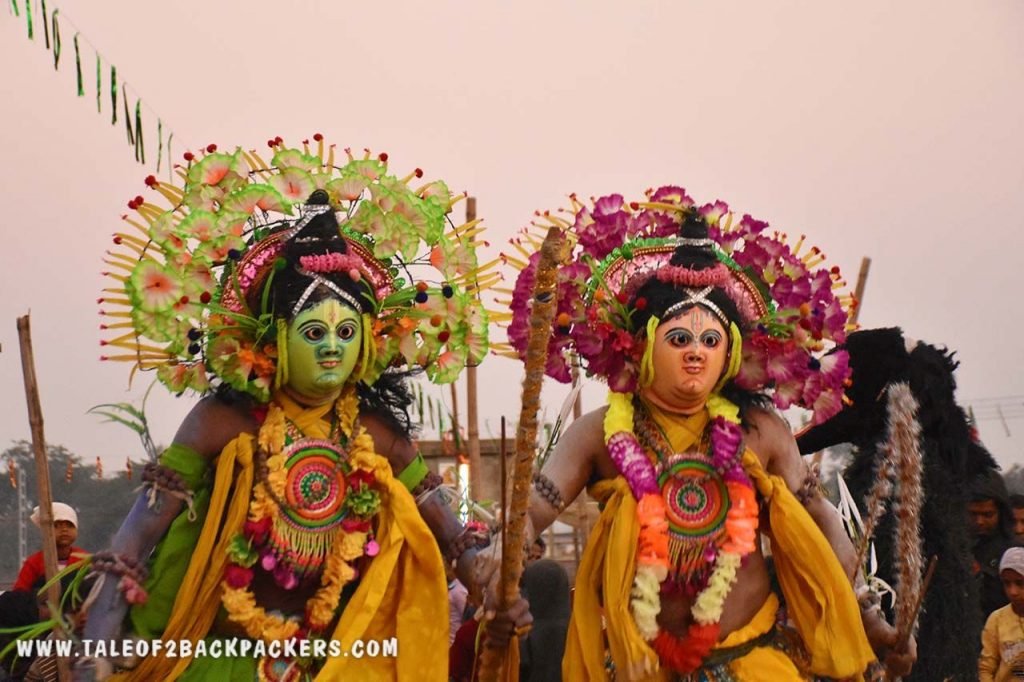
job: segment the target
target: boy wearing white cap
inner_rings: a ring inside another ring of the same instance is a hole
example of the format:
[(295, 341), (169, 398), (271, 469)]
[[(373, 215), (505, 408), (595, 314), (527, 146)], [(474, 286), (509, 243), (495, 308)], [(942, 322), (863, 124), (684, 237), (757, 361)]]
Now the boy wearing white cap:
[[(87, 554), (86, 550), (73, 546), (77, 536), (78, 521), (77, 514), (71, 506), (60, 502), (55, 502), (51, 505), (54, 522), (54, 531), (58, 560), (58, 570), (65, 568), (69, 563)], [(32, 590), (39, 579), (45, 577), (45, 569), (42, 550), (29, 556), (22, 566), (12, 590)], [(36, 506), (30, 518), (39, 527), (40, 507)]]
[(982, 634), (982, 652), (979, 661), (979, 672), (980, 682), (1002, 682), (1007, 680), (1024, 679), (1024, 547), (1012, 547), (1004, 552), (999, 564), (999, 574), (1009, 604), (993, 612), (989, 617)]

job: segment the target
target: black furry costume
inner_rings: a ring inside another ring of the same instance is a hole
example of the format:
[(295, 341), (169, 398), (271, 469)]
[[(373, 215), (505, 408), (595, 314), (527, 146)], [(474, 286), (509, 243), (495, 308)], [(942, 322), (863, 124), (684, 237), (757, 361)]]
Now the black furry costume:
[[(874, 479), (878, 449), (887, 437), (886, 385), (906, 381), (919, 404), (924, 498), (920, 519), (925, 562), (934, 554), (939, 557), (934, 578), (925, 597), (918, 635), (918, 660), (908, 680), (937, 682), (948, 679), (959, 681), (976, 680), (981, 631), (984, 625), (976, 581), (972, 574), (972, 543), (967, 512), (970, 484), (976, 477), (996, 469), (995, 461), (984, 448), (972, 443), (967, 416), (954, 400), (955, 381), (953, 373), (958, 365), (949, 351), (919, 341), (908, 351), (907, 342), (898, 328), (856, 331), (846, 341), (853, 375), (847, 394), (853, 403), (833, 418), (799, 435), (800, 452), (807, 454), (840, 443), (852, 443), (857, 449), (843, 476), (855, 500), (862, 504)], [(888, 510), (881, 520), (874, 537), (879, 563), (878, 576), (893, 585), (893, 514)]]

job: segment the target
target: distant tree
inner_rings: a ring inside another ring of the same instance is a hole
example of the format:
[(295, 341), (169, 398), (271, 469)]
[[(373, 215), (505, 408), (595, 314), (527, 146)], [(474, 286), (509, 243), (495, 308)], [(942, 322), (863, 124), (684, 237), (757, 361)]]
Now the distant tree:
[[(129, 480), (125, 472), (108, 472), (103, 479), (98, 478), (95, 465), (85, 465), (80, 458), (58, 444), (47, 447), (50, 481), (53, 500), (69, 504), (77, 511), (79, 520), (78, 546), (90, 551), (95, 551), (108, 546), (111, 537), (127, 514), (137, 495), (132, 491), (140, 484), (141, 463), (133, 463), (133, 480)], [(20, 567), (18, 560), (18, 527), (17, 490), (9, 484), (7, 474), (9, 462), (14, 461), (17, 477), (24, 477), (28, 514), (38, 502), (35, 462), (30, 442), (18, 441), (0, 455), (0, 470), (4, 475), (0, 480), (0, 547), (5, 548), (0, 554), (0, 590), (12, 584)], [(34, 524), (28, 522), (27, 550), (30, 554), (41, 549), (41, 534)]]

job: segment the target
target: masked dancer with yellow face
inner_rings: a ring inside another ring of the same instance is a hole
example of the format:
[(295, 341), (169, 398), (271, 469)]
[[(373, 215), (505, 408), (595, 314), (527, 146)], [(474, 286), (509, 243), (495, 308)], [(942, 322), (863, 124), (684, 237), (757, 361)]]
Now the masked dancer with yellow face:
[[(436, 383), (452, 382), (467, 363), (480, 363), (487, 350), (487, 318), (477, 294), (489, 281), (474, 257), (475, 224), (455, 226), (447, 217), (457, 200), (442, 182), (422, 182), (419, 169), (402, 179), (389, 174), (387, 155), (342, 158), (317, 135), (314, 147), (289, 148), (278, 138), (268, 142), (274, 156), (267, 163), (254, 150), (186, 156), (182, 188), (148, 177), (147, 184), (171, 205), (162, 209), (138, 196), (130, 202), (132, 228), (114, 237), (117, 247), (107, 258), (115, 285), (103, 302), (112, 359), (128, 360), (136, 370), (152, 370), (171, 391), (205, 394), (178, 430), (171, 446), (145, 471), (145, 491), (113, 540), (110, 551), (96, 554), (92, 568), (105, 577), (89, 613), (86, 638), (111, 640), (125, 629), (145, 644), (158, 638), (178, 645), (125, 661), (99, 656), (79, 662), (75, 676), (165, 680), (447, 679), (447, 619), (446, 561), (466, 580), (480, 538), (462, 528), (413, 443), (406, 375), (420, 367)], [(191, 656), (179, 648), (191, 642)]]
[[(896, 674), (905, 672), (915, 659), (913, 638), (896, 652), (897, 634), (871, 609), (861, 610), (854, 592), (855, 554), (834, 509), (820, 494), (817, 478), (801, 458), (788, 425), (770, 408), (804, 407), (821, 421), (839, 410), (848, 368), (843, 353), (822, 356), (828, 345), (844, 341), (847, 319), (845, 304), (832, 292), (842, 284), (837, 270), (824, 268), (817, 248), (800, 253), (804, 239), (790, 241), (749, 216), (737, 220), (722, 202), (698, 207), (681, 187), (664, 187), (631, 204), (614, 194), (584, 204), (574, 198), (570, 215), (542, 213), (534, 225), (545, 230), (554, 224), (565, 231), (573, 256), (558, 270), (558, 301), (547, 366), (549, 376), (568, 382), (574, 355), (590, 375), (608, 382), (608, 405), (572, 422), (535, 478), (529, 517), (535, 534), (545, 529), (586, 486), (602, 507), (578, 569), (562, 677), (573, 680), (800, 680), (813, 675), (840, 678), (859, 677), (877, 656)], [(529, 298), (538, 259), (525, 247), (537, 234), (530, 228), (514, 241), (526, 259), (512, 295), (511, 347), (520, 353), (525, 349)]]

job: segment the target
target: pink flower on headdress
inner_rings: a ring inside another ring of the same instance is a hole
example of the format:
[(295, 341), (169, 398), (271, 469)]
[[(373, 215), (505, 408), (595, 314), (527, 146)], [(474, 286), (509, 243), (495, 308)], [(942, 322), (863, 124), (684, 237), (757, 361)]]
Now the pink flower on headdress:
[(743, 237), (759, 234), (765, 230), (768, 226), (768, 222), (755, 219), (748, 214), (744, 214), (742, 218), (736, 226), (740, 233)]
[(724, 202), (719, 200), (711, 204), (707, 204), (701, 207), (698, 212), (705, 220), (710, 225), (717, 225), (720, 218), (728, 212), (728, 205)]
[(686, 192), (683, 187), (669, 185), (658, 188), (650, 197), (651, 202), (674, 204), (688, 208), (693, 206), (695, 202)]
[(626, 240), (630, 216), (623, 208), (625, 204), (622, 195), (614, 194), (596, 200), (593, 210), (583, 209), (578, 213), (576, 222), (580, 245), (584, 252), (599, 260), (603, 258)]
[(810, 289), (810, 283), (805, 279), (794, 280), (786, 276), (781, 276), (774, 284), (771, 288), (772, 297), (780, 308), (797, 308), (803, 303), (809, 300), (811, 292)]
[[(647, 210), (642, 213), (644, 223), (636, 233), (646, 237), (655, 238), (672, 237), (677, 235), (679, 230), (679, 223), (677, 217), (667, 212), (651, 210)], [(636, 216), (638, 221), (640, 216)]]

